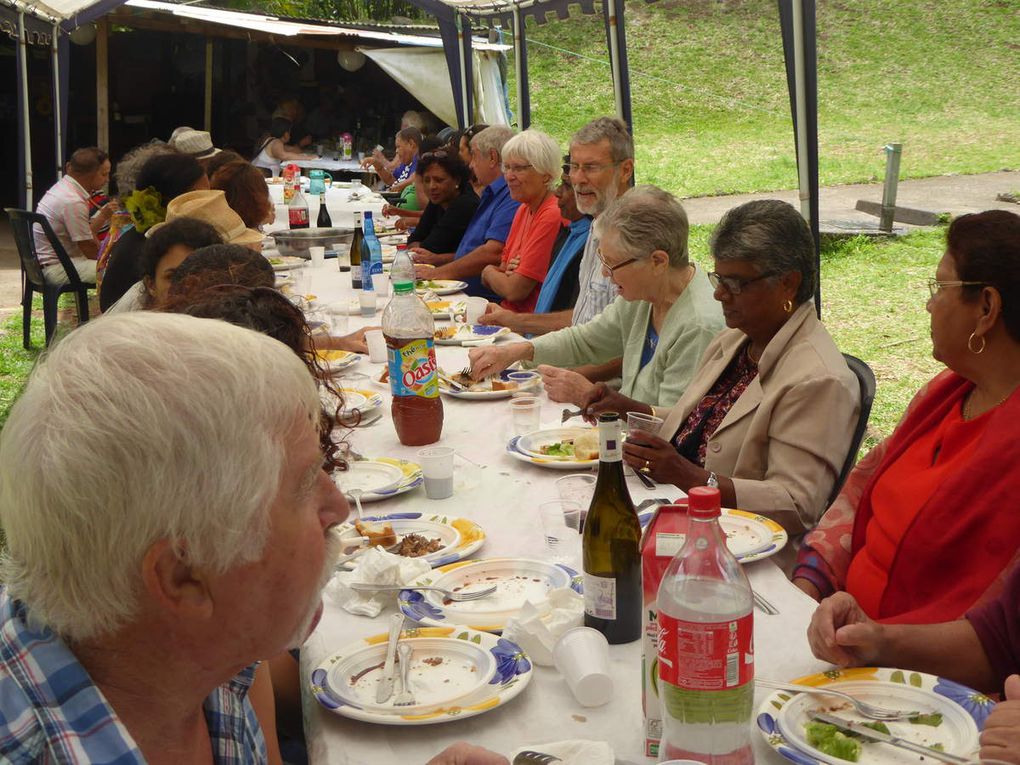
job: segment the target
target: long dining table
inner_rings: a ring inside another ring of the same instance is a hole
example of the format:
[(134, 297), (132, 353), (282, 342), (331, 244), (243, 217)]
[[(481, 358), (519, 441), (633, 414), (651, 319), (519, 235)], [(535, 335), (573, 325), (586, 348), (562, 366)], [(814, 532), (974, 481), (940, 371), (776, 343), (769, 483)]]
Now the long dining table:
[[(536, 665), (530, 684), (518, 697), (482, 715), (435, 724), (398, 726), (354, 721), (322, 708), (312, 695), (309, 677), (316, 667), (347, 644), (387, 631), (388, 616), (396, 611), (396, 598), (375, 618), (352, 615), (325, 596), (323, 618), (300, 651), (305, 734), (311, 763), (318, 765), (362, 765), (370, 763), (422, 764), (453, 742), (464, 740), (507, 755), (526, 743), (540, 750), (542, 743), (570, 739), (603, 740), (610, 745), (619, 763), (653, 763), (644, 753), (641, 672), (641, 641), (609, 647), (614, 685), (613, 699), (602, 707), (586, 708), (577, 703), (556, 668)], [(484, 545), (472, 557), (547, 557), (537, 510), (542, 501), (558, 498), (554, 480), (567, 473), (516, 460), (505, 449), (512, 430), (508, 400), (466, 400), (443, 397), (444, 421), (440, 444), (456, 449), (454, 495), (442, 500), (427, 499), (423, 487), (364, 507), (367, 515), (407, 512), (439, 513), (467, 518), (479, 524), (486, 534)], [(780, 610), (777, 616), (754, 610), (756, 674), (776, 680), (787, 680), (829, 668), (811, 655), (805, 631), (816, 604), (792, 584), (770, 558), (744, 565), (753, 588)], [(364, 357), (345, 374), (369, 376), (369, 385), (384, 398), (382, 415), (353, 430), (348, 437), (351, 447), (366, 457), (392, 457), (415, 461), (418, 448), (400, 444), (389, 413), (391, 399), (388, 389), (372, 381), (383, 368)], [(320, 304), (348, 305), (356, 296), (350, 287), (350, 276), (328, 263), (310, 270), (312, 290)], [(634, 504), (655, 496), (673, 499), (685, 496), (678, 488), (662, 484), (648, 490), (632, 474), (627, 480)], [(436, 345), (438, 363), (448, 371), (460, 370), (469, 362), (467, 347)], [(755, 729), (751, 736), (756, 762), (784, 762)], [(543, 427), (558, 427), (563, 406), (541, 393)], [(383, 303), (374, 317), (350, 316), (349, 329), (380, 324)], [(770, 691), (758, 689), (755, 696), (756, 711)], [(352, 378), (339, 377), (341, 387)], [(352, 379), (361, 388), (366, 379)], [(442, 298), (456, 301), (462, 294)]]

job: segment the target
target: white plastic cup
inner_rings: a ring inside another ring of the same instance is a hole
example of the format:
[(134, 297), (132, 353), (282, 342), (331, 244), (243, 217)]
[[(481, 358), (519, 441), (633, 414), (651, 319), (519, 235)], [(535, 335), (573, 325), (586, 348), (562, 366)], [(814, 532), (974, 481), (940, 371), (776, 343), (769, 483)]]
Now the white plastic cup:
[(533, 396), (520, 396), (511, 398), (510, 403), (514, 435), (519, 436), (534, 432), (540, 429), (541, 413), (541, 399)]
[(487, 299), (480, 297), (470, 297), (465, 300), (466, 306), (466, 324), (471, 325), (476, 324), (481, 316), (485, 313), (488, 303)]
[(310, 246), (309, 249), (311, 261), (310, 262), (311, 267), (315, 268), (319, 268), (325, 265), (325, 246)]
[(391, 285), (389, 274), (381, 273), (379, 274), (372, 274), (371, 278), (373, 287), (376, 295), (380, 298), (388, 298), (390, 293), (390, 283)]
[(609, 701), (613, 694), (613, 681), (609, 671), (608, 641), (603, 634), (589, 627), (575, 627), (564, 633), (555, 644), (553, 651), (554, 664), (565, 680), (575, 698), (582, 706), (589, 707), (601, 706)]
[(366, 291), (364, 290), (359, 293), (359, 304), (362, 317), (370, 317), (375, 315), (377, 303), (376, 294), (374, 291)]
[(385, 363), (387, 360), (387, 349), (385, 340), (381, 330), (371, 330), (365, 333), (365, 338), (369, 353), (369, 360), (373, 363)]
[(454, 449), (450, 447), (427, 447), (418, 451), (417, 456), (422, 468), (426, 496), (430, 499), (444, 499), (453, 495), (453, 489)]
[(660, 418), (653, 415), (635, 412), (629, 412), (627, 418), (628, 432), (642, 431), (657, 434), (664, 421)]
[(581, 551), (581, 535), (579, 531), (581, 510), (580, 504), (571, 500), (552, 500), (539, 504), (539, 514), (548, 555), (556, 562), (577, 565)]

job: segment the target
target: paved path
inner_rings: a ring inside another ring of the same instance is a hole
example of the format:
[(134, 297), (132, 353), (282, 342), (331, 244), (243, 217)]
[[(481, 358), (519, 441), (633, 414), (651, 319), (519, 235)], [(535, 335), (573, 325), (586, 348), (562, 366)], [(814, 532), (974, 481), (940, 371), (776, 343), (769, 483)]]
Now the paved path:
[[(995, 208), (1009, 209), (1020, 214), (1020, 205), (997, 201), (996, 194), (1020, 191), (1020, 171), (1003, 171), (973, 175), (942, 176), (923, 179), (902, 181), (899, 185), (897, 203), (902, 206), (918, 208), (938, 213), (945, 212), (955, 215)], [(881, 202), (882, 184), (855, 184), (821, 188), (820, 194), (821, 218), (827, 220), (876, 222), (875, 217), (854, 210), (857, 199)], [(798, 191), (784, 191), (686, 199), (683, 203), (693, 224), (716, 223), (728, 209), (753, 199), (777, 198), (798, 204)], [(6, 217), (0, 218), (0, 317), (17, 309), (20, 299), (20, 272), (17, 254)]]

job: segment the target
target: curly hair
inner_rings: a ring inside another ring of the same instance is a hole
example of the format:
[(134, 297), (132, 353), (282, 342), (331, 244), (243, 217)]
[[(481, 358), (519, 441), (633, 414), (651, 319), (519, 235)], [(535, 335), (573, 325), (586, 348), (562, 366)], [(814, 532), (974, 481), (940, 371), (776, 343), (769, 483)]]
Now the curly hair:
[(179, 295), (194, 293), (215, 285), (231, 284), (249, 287), (274, 287), (275, 276), (272, 266), (265, 257), (241, 245), (231, 244), (216, 244), (196, 249), (172, 274), (167, 298), (173, 298)]
[(220, 166), (211, 176), (210, 188), (224, 191), (228, 205), (240, 216), (247, 228), (258, 229), (274, 211), (274, 207), (270, 199), (268, 187), (263, 174), (258, 168), (244, 160), (237, 160)]

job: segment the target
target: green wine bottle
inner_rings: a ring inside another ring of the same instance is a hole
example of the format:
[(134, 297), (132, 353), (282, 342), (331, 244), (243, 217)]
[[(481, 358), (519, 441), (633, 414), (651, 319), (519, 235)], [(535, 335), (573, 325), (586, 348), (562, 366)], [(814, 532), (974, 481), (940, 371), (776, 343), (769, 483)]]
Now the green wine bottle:
[(353, 240), (351, 245), (350, 254), (352, 289), (360, 291), (363, 287), (363, 246), (364, 238), (362, 224), (362, 211), (354, 211), (355, 227), (355, 231)]
[(584, 625), (601, 631), (611, 644), (627, 643), (638, 639), (641, 634), (642, 589), (640, 547), (641, 527), (625, 481), (622, 458), (621, 425), (618, 413), (605, 412), (601, 415), (599, 424), (600, 458), (597, 482), (583, 531), (583, 558), (585, 610)]

